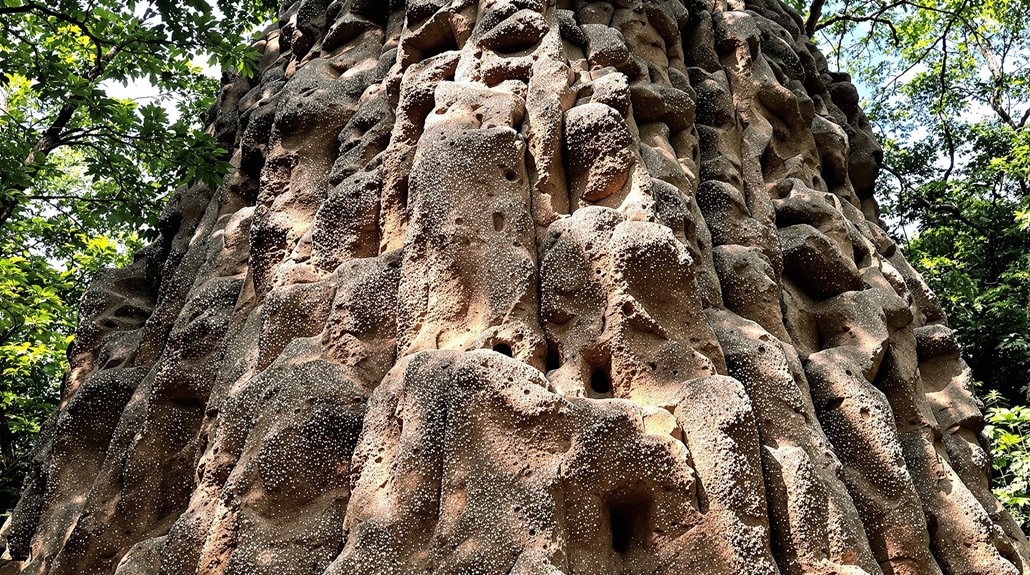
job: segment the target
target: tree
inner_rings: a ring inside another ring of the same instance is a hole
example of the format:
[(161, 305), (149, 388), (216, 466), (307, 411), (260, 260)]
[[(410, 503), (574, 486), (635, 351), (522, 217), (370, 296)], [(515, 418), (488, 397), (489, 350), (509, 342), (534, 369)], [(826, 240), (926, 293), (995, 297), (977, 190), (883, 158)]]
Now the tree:
[[(220, 151), (209, 136), (197, 129), (196, 122), (210, 102), (216, 84), (193, 63), (198, 50), (212, 55), (217, 63), (249, 72), (254, 52), (241, 38), (269, 8), (260, 0), (243, 2), (244, 11), (227, 0), (219, 0), (222, 18), (206, 0), (137, 2), (62, 0), (55, 4), (7, 0), (0, 9), (0, 26), (9, 42), (0, 52), (0, 70), (5, 70), (5, 82), (0, 104), (4, 134), (15, 134), (0, 147), (0, 175), (5, 186), (0, 197), (0, 227), (26, 202), (54, 198), (32, 191), (38, 182), (48, 180), (54, 167), (47, 159), (54, 150), (69, 145), (80, 149), (90, 176), (100, 176), (109, 184), (101, 195), (104, 201), (125, 205), (145, 203), (171, 185), (198, 179), (213, 181), (224, 168)], [(163, 102), (141, 105), (107, 96), (105, 84), (144, 80), (162, 90)], [(164, 106), (175, 101), (180, 118), (172, 122)]]
[[(24, 459), (43, 420), (52, 410), (67, 363), (64, 355), (76, 322), (76, 305), (90, 278), (100, 267), (123, 264), (154, 231), (159, 203), (174, 186), (203, 182), (215, 186), (227, 167), (225, 153), (204, 129), (203, 116), (217, 93), (218, 81), (204, 74), (198, 63), (205, 57), (213, 64), (247, 75), (253, 71), (255, 54), (245, 37), (272, 14), (274, 3), (267, 0), (118, 1), (114, 0), (4, 0), (0, 2), (0, 141), (0, 484), (0, 513), (8, 510), (16, 499)], [(160, 91), (159, 101), (143, 102), (111, 96), (113, 86), (143, 83)]]

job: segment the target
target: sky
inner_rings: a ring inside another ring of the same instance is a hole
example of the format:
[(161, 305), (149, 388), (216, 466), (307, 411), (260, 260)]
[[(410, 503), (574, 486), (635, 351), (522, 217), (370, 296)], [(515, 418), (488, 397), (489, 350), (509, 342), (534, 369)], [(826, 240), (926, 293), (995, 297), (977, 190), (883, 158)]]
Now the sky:
[[(174, 101), (162, 97), (159, 89), (144, 79), (139, 79), (128, 83), (123, 83), (109, 80), (101, 83), (101, 87), (110, 97), (118, 99), (129, 99), (137, 101), (140, 105), (153, 102), (161, 103), (167, 112), (172, 123), (179, 119), (179, 111), (176, 107)], [(201, 58), (193, 63), (200, 67), (204, 75), (217, 79), (221, 76), (220, 69), (210, 64), (207, 58)]]
[[(101, 82), (102, 87), (111, 98), (130, 99), (142, 104), (157, 102), (162, 103), (168, 114), (171, 121), (176, 121), (179, 117), (179, 112), (176, 108), (174, 101), (165, 101), (161, 96), (159, 89), (144, 79), (140, 79), (127, 83), (112, 81)], [(204, 75), (217, 79), (221, 77), (221, 70), (211, 64), (206, 56), (201, 56), (193, 63), (201, 68)], [(152, 3), (142, 2), (135, 7), (135, 15), (141, 17)], [(214, 0), (207, 0), (216, 15), (222, 16)]]

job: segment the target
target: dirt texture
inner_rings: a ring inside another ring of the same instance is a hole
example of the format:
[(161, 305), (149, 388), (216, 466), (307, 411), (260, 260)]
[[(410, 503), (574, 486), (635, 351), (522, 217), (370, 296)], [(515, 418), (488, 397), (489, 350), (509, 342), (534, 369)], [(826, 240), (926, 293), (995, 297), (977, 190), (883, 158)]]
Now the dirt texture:
[(980, 404), (940, 304), (880, 225), (873, 190), (882, 155), (847, 75), (831, 72), (794, 11), (777, 0), (333, 0), (289, 2), (257, 46), (263, 57), (254, 79), (227, 74), (209, 129), (231, 154), (234, 170), (217, 190), (198, 186), (175, 193), (161, 218), (160, 237), (127, 268), (102, 274), (85, 296), (60, 406), (42, 434), (19, 506), (0, 533), (0, 575), (618, 575), (677, 574), (1018, 575), (1030, 569), (1028, 540), (991, 494)]

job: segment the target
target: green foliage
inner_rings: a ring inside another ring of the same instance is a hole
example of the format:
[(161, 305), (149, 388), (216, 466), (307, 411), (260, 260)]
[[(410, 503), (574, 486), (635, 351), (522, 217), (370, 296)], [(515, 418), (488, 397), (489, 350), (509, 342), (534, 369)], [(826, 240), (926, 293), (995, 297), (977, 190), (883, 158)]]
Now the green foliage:
[[(218, 85), (194, 63), (198, 52), (209, 54), (214, 62), (250, 73), (255, 55), (242, 36), (258, 17), (267, 17), (270, 2), (253, 0), (242, 4), (255, 12), (245, 12), (235, 3), (219, 0), (222, 16), (206, 0), (138, 2), (63, 0), (45, 3), (5, 0), (0, 8), (0, 29), (7, 41), (0, 45), (0, 70), (4, 71), (0, 91), (0, 130), (15, 136), (0, 142), (0, 200), (6, 209), (0, 212), (0, 225), (26, 202), (49, 198), (35, 189), (41, 179), (46, 181), (55, 167), (47, 159), (51, 152), (66, 145), (78, 148), (89, 176), (104, 186), (99, 195), (126, 205), (145, 205), (167, 188), (200, 180), (214, 185), (225, 168), (224, 153), (196, 122), (212, 102)], [(109, 96), (112, 86), (147, 83), (161, 92), (161, 102), (143, 103)]]
[(0, 237), (0, 443), (3, 465), (0, 469), (0, 498), (6, 510), (16, 501), (21, 477), (33, 439), (57, 401), (62, 377), (68, 366), (65, 356), (76, 322), (76, 304), (90, 278), (102, 267), (127, 263), (129, 253), (141, 247), (137, 233), (126, 226), (103, 233), (104, 225), (85, 226), (46, 210), (11, 220)]
[[(987, 412), (985, 432), (991, 442), (995, 483), (994, 494), (1009, 511), (1025, 531), (1030, 527), (1030, 441), (1026, 438), (1030, 430), (1030, 407), (1020, 406), (1009, 408), (998, 405), (992, 405)], [(1003, 400), (997, 393), (987, 395), (988, 402), (998, 402)]]
[[(254, 70), (256, 54), (246, 36), (273, 13), (274, 0), (122, 0), (0, 0), (0, 185), (0, 515), (13, 507), (31, 441), (57, 400), (76, 317), (76, 306), (89, 279), (102, 267), (121, 264), (153, 234), (160, 203), (174, 187), (200, 182), (216, 186), (227, 167), (226, 153), (204, 129), (203, 117), (215, 98), (219, 83), (202, 72), (202, 60), (249, 75)], [(118, 97), (141, 85), (159, 93), (158, 97), (140, 100)]]

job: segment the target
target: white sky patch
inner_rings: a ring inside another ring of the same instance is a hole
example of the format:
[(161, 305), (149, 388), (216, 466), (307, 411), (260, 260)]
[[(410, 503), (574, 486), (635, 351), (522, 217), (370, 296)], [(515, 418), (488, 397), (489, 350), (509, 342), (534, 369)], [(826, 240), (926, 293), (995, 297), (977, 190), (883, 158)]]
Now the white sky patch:
[[(127, 83), (109, 80), (100, 83), (100, 88), (111, 98), (131, 100), (142, 106), (151, 103), (159, 103), (166, 111), (171, 122), (177, 121), (180, 116), (175, 100), (164, 93), (145, 78), (141, 78)], [(222, 77), (219, 69), (211, 64), (209, 58), (201, 57), (191, 63), (199, 67), (203, 75), (216, 79)]]
[(897, 79), (900, 84), (905, 84), (912, 81), (919, 75), (928, 71), (924, 63), (920, 62), (904, 73)]
[[(168, 114), (170, 121), (175, 122), (181, 117), (175, 102), (145, 78), (124, 82), (109, 80), (100, 83), (99, 87), (111, 98), (131, 100), (142, 106), (154, 102), (161, 104)], [(221, 70), (210, 63), (210, 57), (202, 55), (196, 57), (191, 63), (201, 68), (201, 74), (216, 79), (221, 77)], [(142, 17), (147, 10), (152, 6), (154, 2), (141, 2), (134, 8), (134, 14), (138, 17)], [(221, 18), (222, 14), (214, 0), (207, 0), (217, 18)], [(154, 25), (160, 22), (160, 16), (150, 18)]]

